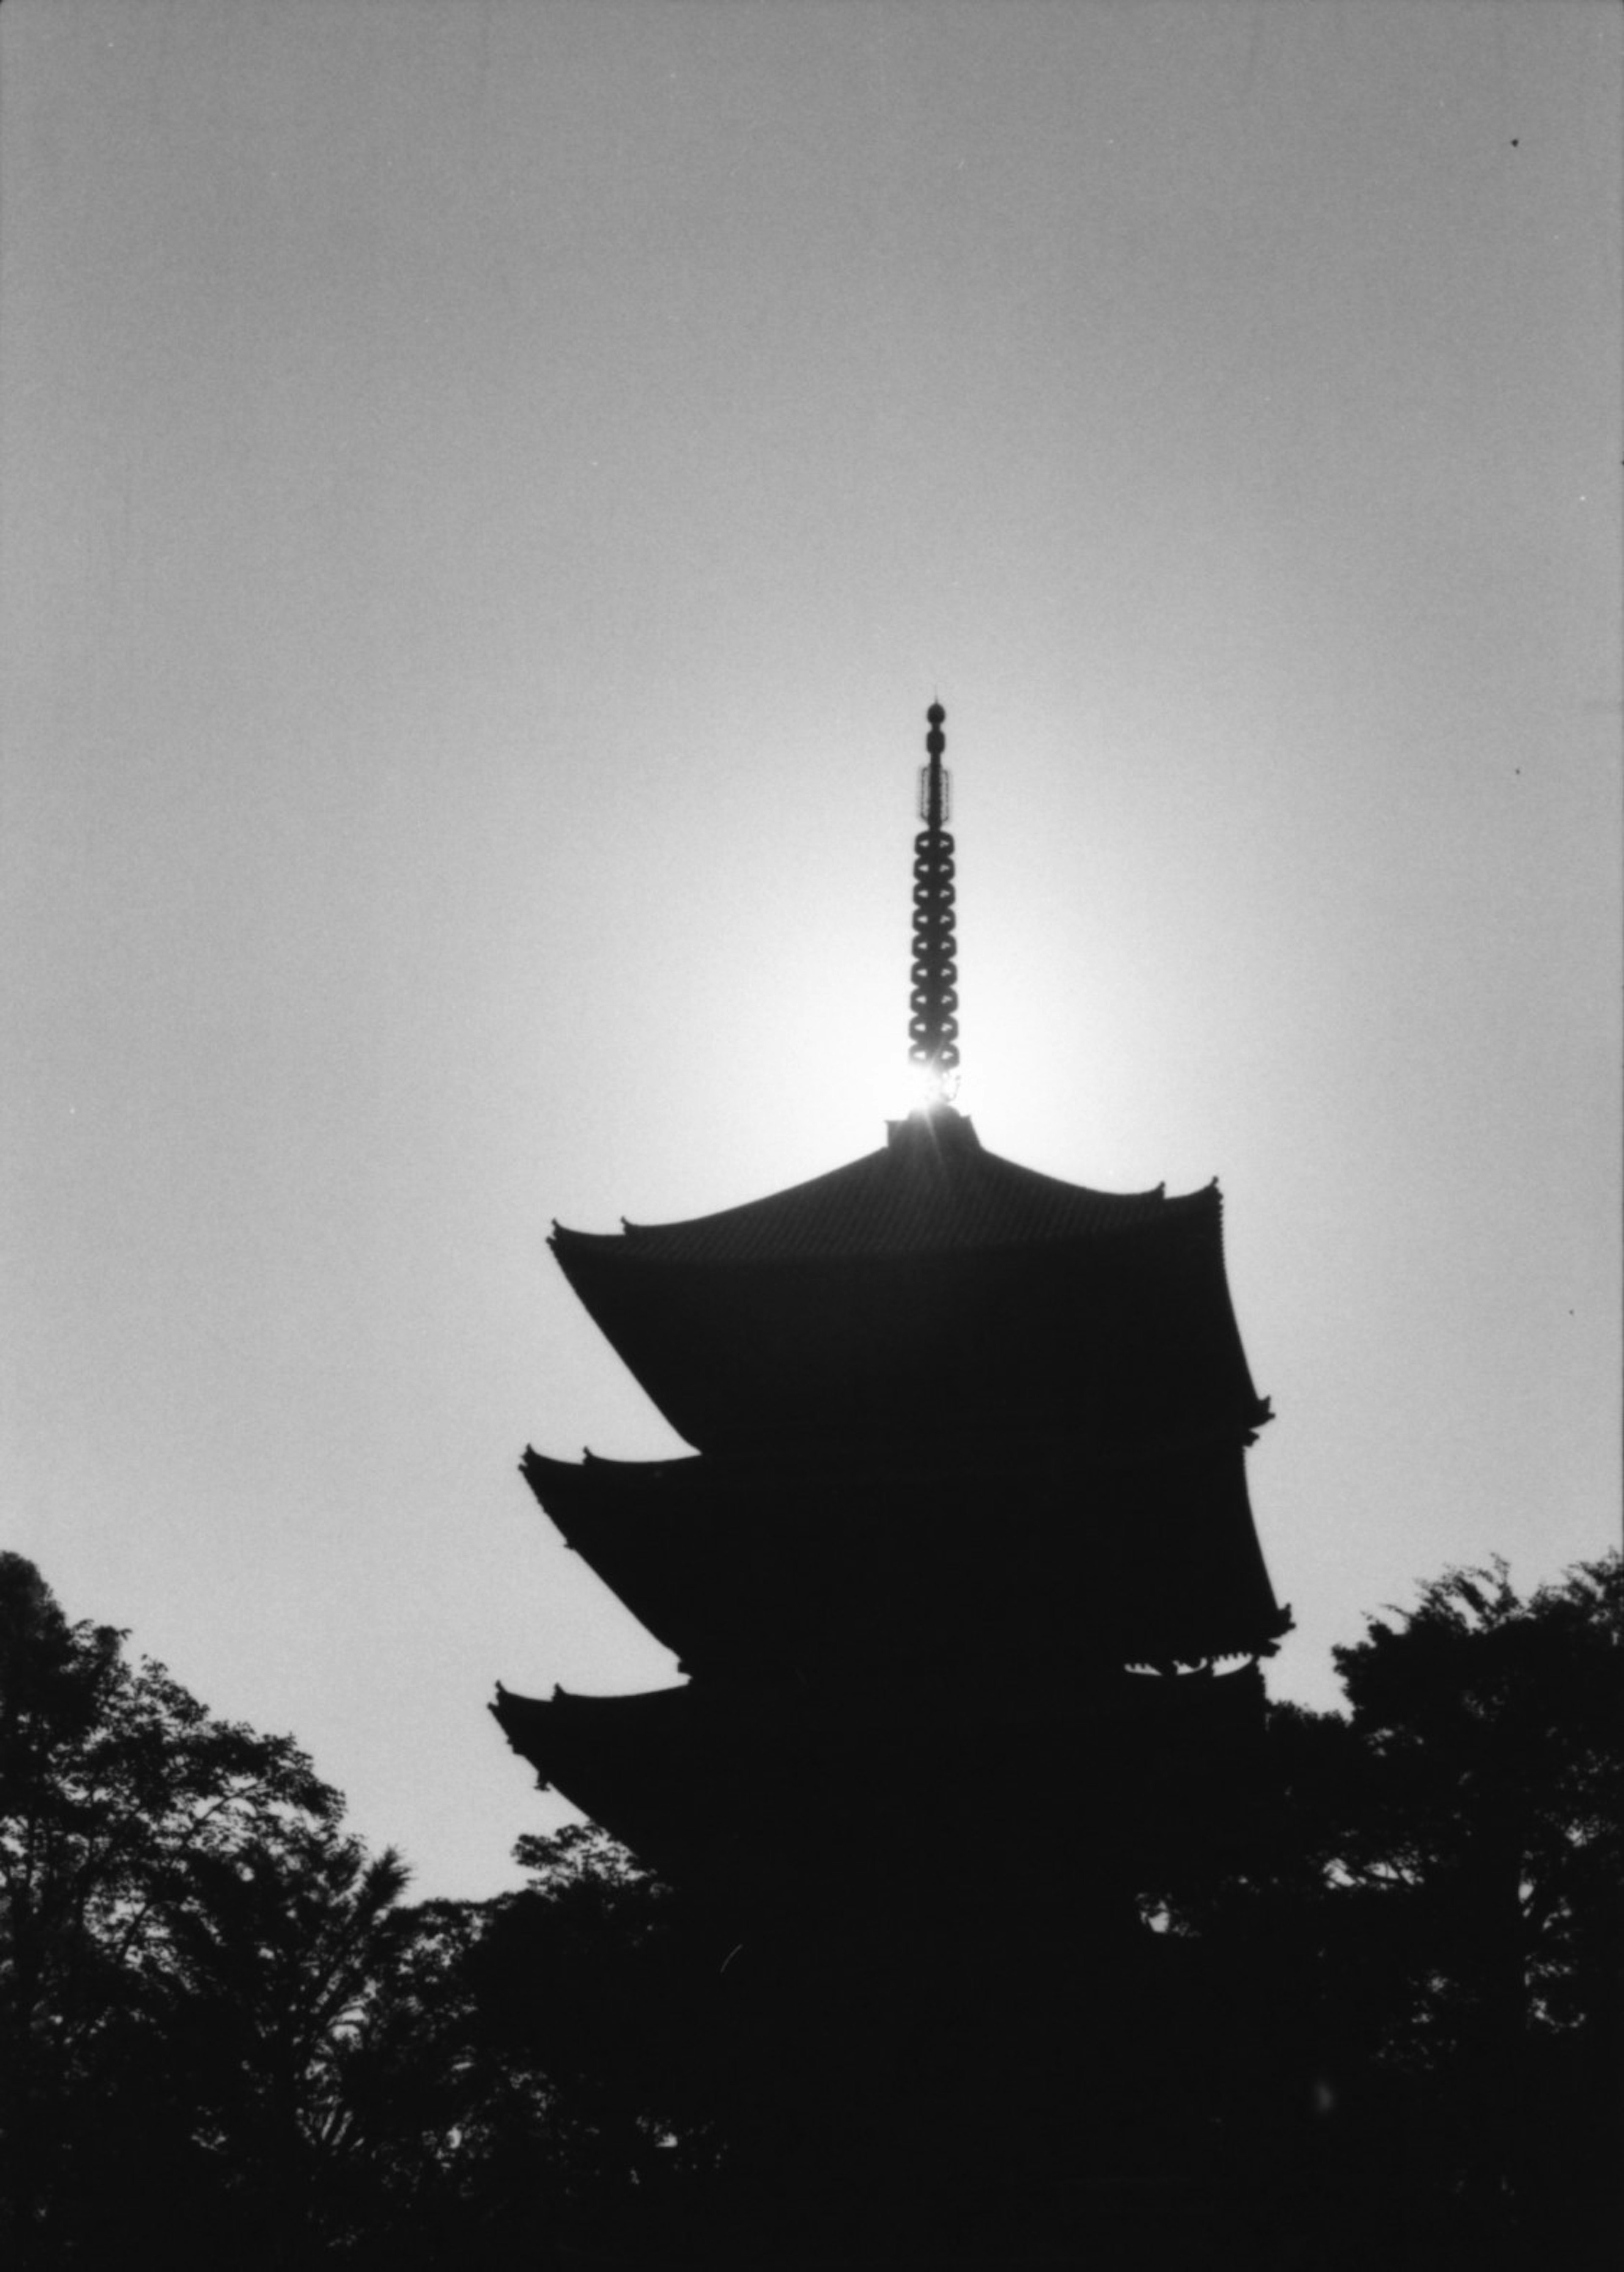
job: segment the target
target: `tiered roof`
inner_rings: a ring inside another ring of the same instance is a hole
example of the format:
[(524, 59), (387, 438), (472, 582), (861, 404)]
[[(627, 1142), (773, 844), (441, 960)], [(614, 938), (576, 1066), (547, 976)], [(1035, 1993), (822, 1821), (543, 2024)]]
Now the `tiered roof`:
[(1226, 1290), (1218, 1186), (1170, 1200), (1163, 1188), (1122, 1196), (1069, 1185), (986, 1152), (967, 1119), (941, 1104), (891, 1125), (885, 1147), (771, 1197), (691, 1221), (601, 1235), (555, 1229), (553, 1250), (589, 1312), (672, 1426), (701, 1451), (734, 1450), (753, 1441), (866, 1440), (920, 1431), (950, 1411), (957, 1424), (1063, 1428), (1100, 1449), (1218, 1434), (1237, 1439), (1270, 1416), (1251, 1382)]
[(1153, 1796), (1143, 1821), (1171, 1820), (1194, 1799), (1156, 1780), (1172, 1760), (1200, 1760), (1202, 1735), (1255, 1726), (1263, 1693), (1255, 1673), (1203, 1681), (1174, 1665), (1267, 1653), (1291, 1620), (1275, 1604), (1248, 1505), (1243, 1451), (1270, 1411), (1253, 1386), (1226, 1288), (1219, 1192), (1111, 1193), (1067, 1183), (988, 1153), (951, 1102), (958, 1062), (951, 844), (940, 706), (931, 707), (915, 851), (911, 1052), (930, 1099), (863, 1158), (768, 1197), (697, 1219), (599, 1234), (555, 1227), (552, 1247), (573, 1289), (640, 1385), (697, 1457), (643, 1463), (525, 1458), (526, 1478), (569, 1543), (695, 1677), (690, 1686), (620, 1698), (497, 1696), (498, 1720), (541, 1776), (652, 1860), (684, 1873), (774, 1868), (837, 1797), (874, 1812), (861, 1836), (890, 1836), (899, 1808), (945, 1820), (956, 1777), (980, 1776), (1030, 1808), (1072, 1807), (1081, 1774), (1126, 1823), (1129, 1786)]
[[(1234, 1768), (1260, 1722), (1263, 1691), (1255, 1664), (1166, 1677), (1127, 1670), (1097, 1682), (1064, 1708), (1034, 1708), (982, 1679), (951, 1689), (902, 1685), (808, 1688), (790, 1679), (767, 1689), (713, 1682), (622, 1696), (585, 1697), (558, 1691), (546, 1702), (499, 1691), (493, 1710), (510, 1742), (555, 1787), (655, 1867), (749, 1907), (804, 1887), (819, 1868), (847, 1873), (855, 1857), (883, 1872), (902, 1853), (948, 1864), (958, 1848), (966, 1799), (995, 1805), (1027, 1842), (1046, 1838), (1057, 1818), (1086, 1848), (1126, 1838), (1148, 1853), (1232, 1788)], [(839, 1837), (826, 1835), (831, 1809), (839, 1808)]]
[(528, 1451), (523, 1472), (560, 1533), (629, 1611), (691, 1671), (798, 1666), (808, 1678), (842, 1680), (871, 1655), (957, 1671), (1013, 1655), (1034, 1672), (1048, 1652), (1071, 1663), (1185, 1661), (1270, 1650), (1284, 1628), (1255, 1536), (1240, 1444), (1200, 1443), (1153, 1458), (1095, 1458), (1067, 1438), (944, 1432), (928, 1445), (898, 1445), (887, 1455), (826, 1451), (794, 1460), (714, 1454), (667, 1461), (555, 1461)]
[(624, 1256), (638, 1263), (723, 1267), (901, 1257), (1103, 1238), (1159, 1222), (1202, 1202), (1204, 1193), (1169, 1202), (1164, 1186), (1122, 1195), (1072, 1185), (985, 1150), (971, 1120), (952, 1107), (940, 1105), (888, 1124), (886, 1145), (846, 1164), (776, 1193), (704, 1216), (652, 1227), (623, 1222), (619, 1234), (596, 1235), (557, 1229), (554, 1241), (566, 1270), (587, 1257)]

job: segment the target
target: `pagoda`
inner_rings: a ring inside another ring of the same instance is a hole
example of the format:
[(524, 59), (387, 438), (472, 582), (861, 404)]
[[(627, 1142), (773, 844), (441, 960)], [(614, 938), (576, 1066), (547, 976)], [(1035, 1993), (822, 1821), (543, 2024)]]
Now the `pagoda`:
[(524, 1475), (564, 1540), (679, 1661), (684, 1685), (618, 1697), (496, 1695), (496, 1719), (540, 1778), (726, 1922), (738, 2060), (777, 2183), (860, 2207), (865, 2231), (940, 2256), (945, 2232), (980, 2235), (978, 2261), (1017, 2261), (1013, 2231), (1055, 2238), (1069, 2172), (1120, 2149), (1143, 1999), (1124, 1986), (1144, 1954), (1135, 1895), (1173, 1849), (1211, 1834), (1263, 1724), (1261, 1659), (1290, 1626), (1266, 1574), (1248, 1496), (1244, 1454), (1270, 1412), (1252, 1382), (1226, 1287), (1219, 1191), (1109, 1192), (1066, 1183), (988, 1152), (955, 1102), (959, 1058), (951, 834), (942, 706), (931, 706), (920, 783), (909, 1045), (921, 1097), (876, 1151), (793, 1187), (707, 1216), (602, 1235), (555, 1228), (552, 1249), (582, 1304), (692, 1454), (649, 1462), (525, 1454)]

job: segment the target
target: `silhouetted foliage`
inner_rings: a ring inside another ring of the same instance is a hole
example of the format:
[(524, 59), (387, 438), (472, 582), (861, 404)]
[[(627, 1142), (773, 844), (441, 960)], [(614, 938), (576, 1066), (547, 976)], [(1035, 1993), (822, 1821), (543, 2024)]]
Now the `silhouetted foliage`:
[(1484, 1571), (1455, 1571), (1423, 1588), (1419, 1606), (1395, 1625), (1374, 1621), (1364, 1642), (1333, 1652), (1371, 1769), (1343, 1862), (1354, 1883), (1404, 1901), (1412, 1917), (1409, 2011), (1389, 2050), (1415, 2066), (1528, 2034), (1562, 2035), (1599, 2011), (1618, 1962), (1618, 1902), (1624, 1887), (1624, 1565), (1615, 1554), (1520, 1602), (1501, 1562)]
[[(183, 2164), (192, 2179), (212, 2175), (190, 2119), (194, 2074), (169, 2018), (186, 1983), (188, 1937), (197, 1934), (224, 1877), (253, 1850), (332, 1835), (341, 1803), (291, 1741), (214, 1719), (158, 1664), (128, 1663), (116, 1629), (68, 1622), (31, 1563), (0, 1555), (0, 1897), (4, 1902), (4, 1969), (0, 1973), (0, 2132), (4, 2137), (0, 2231), (21, 2261), (88, 2252), (99, 2203), (109, 2198), (132, 2215), (142, 2195), (162, 2196)], [(169, 2226), (209, 2186), (204, 2184), (165, 2202)]]
[(214, 1718), (158, 1664), (130, 1662), (117, 1629), (68, 1621), (32, 1564), (0, 1554), (0, 2257), (26, 2266), (95, 2265), (147, 2252), (170, 2264), (296, 2267), (330, 2256), (356, 2265), (473, 2265), (546, 2246), (562, 2216), (592, 2216), (637, 2195), (673, 2197), (689, 2170), (713, 2157), (684, 2101), (669, 1894), (600, 1832), (581, 1827), (520, 1844), (531, 1886), (488, 1902), (402, 1903), (406, 1869), (392, 1851), (373, 1857), (341, 1828), (342, 1803), (294, 1743)]
[(1167, 1922), (1202, 1949), (1230, 2027), (1246, 2031), (1271, 2151), (1290, 2146), (1322, 2194), (1333, 2169), (1345, 2186), (1341, 2246), (1352, 2252), (1404, 2236), (1417, 2262), (1581, 2263), (1599, 2243), (1620, 2111), (1620, 1924), (1624, 1922), (1624, 1567), (1615, 1554), (1520, 1599), (1503, 1564), (1448, 1573), (1421, 1588), (1418, 1606), (1371, 1621), (1364, 1640), (1333, 1652), (1350, 1705), (1346, 1718), (1276, 1705), (1270, 1715), (1264, 1789), (1222, 1865), (1165, 1889)]
[(351, 2071), (360, 2059), (369, 2026), (393, 1989), (398, 1943), (390, 1930), (391, 1912), (406, 1884), (406, 1871), (392, 1851), (370, 1860), (358, 1843), (324, 1826), (290, 1825), (276, 1836), (255, 1835), (232, 1854), (200, 1857), (190, 1901), (175, 1920), (174, 1960), (161, 2014), (169, 2040), (183, 2049), (197, 2138), (221, 2156), (235, 2210), (261, 2253), (296, 2261), (358, 2238), (375, 2216), (378, 2172), (354, 2102)]
[[(340, 1801), (294, 1744), (214, 1719), (158, 1665), (130, 1663), (115, 1629), (67, 1621), (31, 1564), (0, 1555), (0, 2254), (24, 2266), (94, 2266), (149, 2253), (172, 2265), (425, 2267), (557, 2262), (560, 2235), (644, 2255), (727, 2228), (752, 2063), (790, 2048), (758, 2022), (793, 2010), (810, 2093), (849, 2094), (889, 2045), (905, 2096), (909, 2042), (980, 2046), (1002, 2074), (959, 2100), (919, 2089), (916, 2126), (954, 2120), (953, 2158), (1008, 2165), (1010, 2216), (1085, 2123), (1095, 2155), (1121, 2160), (1093, 2234), (1102, 2262), (1211, 2262), (1223, 2248), (1265, 2264), (1575, 2267), (1600, 2261), (1619, 2101), (1620, 1903), (1624, 1892), (1624, 1576), (1614, 1556), (1519, 1599), (1502, 1565), (1445, 1573), (1337, 1655), (1346, 1715), (1271, 1708), (1261, 1772), (1238, 1786), (1225, 1837), (1196, 1839), (1144, 1898), (1156, 1931), (1099, 1949), (1107, 1908), (1079, 1904), (1074, 1984), (1053, 1980), (1037, 2011), (1018, 1947), (981, 1948), (977, 1904), (917, 1888), (911, 1944), (935, 1952), (888, 2022), (866, 2008), (891, 1971), (838, 1965), (781, 2002), (771, 1967), (805, 1967), (794, 1941), (738, 1954), (727, 1931), (590, 1826), (518, 1842), (529, 1884), (488, 1902), (404, 1902), (405, 1866), (344, 1835)], [(846, 2128), (810, 2122), (796, 2182), (838, 2204)], [(1029, 2113), (1054, 2096), (1039, 2054), (1086, 2099), (1028, 2149)], [(1024, 1835), (1017, 1823), (1001, 1835), (999, 1917), (1018, 1919)], [(909, 2110), (860, 2090), (847, 2110), (894, 2145)], [(869, 1915), (863, 1855), (852, 1855), (852, 1917)]]
[(719, 2162), (713, 2077), (705, 2052), (712, 2041), (718, 1953), (711, 1937), (680, 1896), (597, 1827), (577, 1825), (548, 1838), (521, 1838), (515, 1856), (532, 1873), (528, 1887), (491, 1904), (486, 1932), (470, 1952), (468, 1970), (485, 2055), (540, 2066), (546, 2087), (546, 2135), (532, 2146), (538, 2167), (546, 2169), (552, 2209), (575, 2225), (673, 2225), (699, 2216)]
[(560, 2230), (687, 2216), (715, 2160), (715, 2147), (685, 2082), (681, 1985), (693, 1972), (682, 1954), (677, 1898), (599, 1829), (576, 1825), (550, 1838), (524, 1837), (515, 1851), (533, 1880), (526, 1888), (481, 1903), (435, 1902), (395, 1912), (383, 1990), (345, 2049), (342, 2101), (372, 2186), (368, 2224), (355, 2260), (399, 2266), (500, 2263), (552, 2246)]

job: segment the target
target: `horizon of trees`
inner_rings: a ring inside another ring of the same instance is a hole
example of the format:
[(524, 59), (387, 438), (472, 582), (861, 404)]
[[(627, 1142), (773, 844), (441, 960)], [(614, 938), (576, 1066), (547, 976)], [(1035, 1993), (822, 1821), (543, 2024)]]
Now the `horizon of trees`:
[[(374, 1856), (344, 1829), (343, 1802), (293, 1740), (216, 1718), (114, 1627), (69, 1620), (32, 1563), (0, 1552), (0, 2254), (22, 2267), (96, 2266), (148, 2246), (175, 2265), (420, 2267), (553, 2261), (573, 2231), (632, 2215), (644, 2232), (696, 2228), (727, 2197), (728, 2123), (706, 2036), (706, 1994), (722, 1957), (709, 1922), (592, 1826), (518, 1841), (526, 1887), (485, 1901), (407, 1900), (409, 1871), (392, 1849)], [(1416, 2266), (1599, 2262), (1620, 2102), (1624, 1880), (1624, 1562), (1615, 1551), (1520, 1597), (1503, 1563), (1448, 1571), (1334, 1654), (1345, 1712), (1271, 1705), (1259, 1769), (1222, 1839), (1139, 1889), (1146, 1939), (1165, 1963), (1192, 2088), (1211, 2092), (1211, 2123), (1262, 2190), (1272, 2261), (1351, 2265), (1375, 2247)]]

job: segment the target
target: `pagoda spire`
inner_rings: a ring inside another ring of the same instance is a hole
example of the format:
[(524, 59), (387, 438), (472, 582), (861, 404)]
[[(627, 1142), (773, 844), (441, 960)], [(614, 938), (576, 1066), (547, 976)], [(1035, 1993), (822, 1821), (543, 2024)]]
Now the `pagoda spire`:
[(950, 1102), (957, 1087), (959, 1061), (955, 925), (954, 840), (944, 826), (950, 816), (950, 776), (943, 765), (945, 711), (938, 701), (927, 710), (927, 766), (919, 772), (919, 816), (925, 825), (914, 840), (913, 923), (909, 1058), (923, 1074), (926, 1110)]

